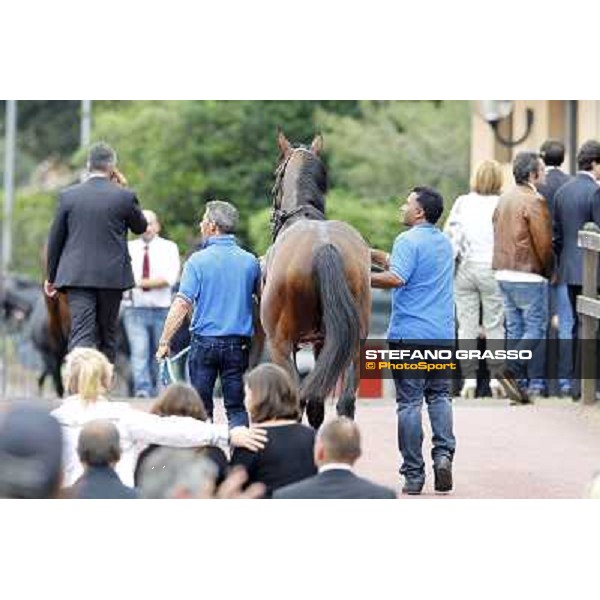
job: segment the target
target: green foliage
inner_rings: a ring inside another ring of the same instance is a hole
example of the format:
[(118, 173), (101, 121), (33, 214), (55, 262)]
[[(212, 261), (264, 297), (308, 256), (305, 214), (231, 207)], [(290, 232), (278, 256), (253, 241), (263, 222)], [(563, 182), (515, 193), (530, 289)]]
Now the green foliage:
[[(176, 241), (185, 255), (197, 237), (197, 226), (206, 200), (227, 198), (239, 208), (241, 216), (241, 242), (259, 254), (271, 243), (269, 221), (274, 169), (278, 158), (276, 131), (280, 126), (291, 142), (308, 144), (319, 130), (324, 134), (325, 148), (323, 157), (328, 167), (330, 186), (327, 203), (329, 217), (352, 223), (372, 246), (388, 250), (400, 229), (398, 222), (398, 204), (412, 186), (425, 184), (439, 188), (449, 206), (456, 196), (468, 190), (470, 110), (467, 102), (363, 101), (93, 101), (93, 140), (105, 140), (117, 148), (119, 165), (138, 194), (143, 207), (155, 209), (163, 224), (164, 235)], [(79, 128), (79, 101), (19, 101), (19, 150), (17, 158), (17, 184), (23, 185), (38, 162), (50, 156), (71, 157), (71, 166), (79, 170), (85, 162), (84, 152), (77, 151)], [(14, 258), (12, 268), (40, 277), (40, 255), (54, 211), (54, 193), (22, 194), (18, 194), (14, 214)]]
[[(326, 199), (327, 215), (329, 219), (344, 221), (357, 229), (370, 247), (391, 250), (394, 239), (404, 229), (399, 223), (398, 203), (393, 201), (365, 201), (338, 189), (331, 192)], [(271, 242), (270, 218), (271, 208), (266, 208), (254, 213), (250, 218), (248, 230), (251, 246), (257, 254), (264, 254)]]
[(114, 145), (120, 155), (120, 164), (131, 185), (137, 190), (142, 205), (155, 210), (163, 222), (166, 233), (186, 249), (195, 237), (196, 226), (206, 201), (213, 199), (228, 199), (239, 208), (242, 218), (240, 236), (247, 242), (247, 219), (257, 208), (269, 205), (274, 170), (277, 160), (276, 130), (283, 127), (290, 140), (309, 144), (317, 130), (314, 117), (316, 108), (333, 109), (344, 114), (357, 114), (357, 103), (339, 101), (218, 101), (152, 102), (125, 102), (118, 106), (100, 107), (95, 118), (94, 139), (103, 139)]
[(42, 273), (42, 250), (47, 240), (48, 231), (55, 211), (55, 199), (51, 194), (36, 193), (32, 194), (18, 194), (15, 199), (13, 214), (12, 241), (13, 239), (12, 261), (8, 268), (12, 271), (28, 275), (41, 281)]
[(317, 120), (323, 127), (326, 151), (330, 156), (332, 179), (334, 185), (348, 190), (366, 200), (384, 200), (393, 197), (405, 197), (410, 189), (417, 185), (427, 185), (437, 188), (443, 195), (447, 206), (468, 189), (470, 108), (466, 101), (446, 101), (438, 103), (419, 101), (374, 102), (365, 101), (360, 103), (360, 116), (348, 116), (318, 111)]
[[(81, 105), (81, 101), (75, 100), (18, 100), (17, 106), (18, 149), (39, 162), (51, 156), (66, 159), (76, 150), (79, 144)], [(5, 101), (0, 101), (0, 122), (4, 130), (5, 108)]]

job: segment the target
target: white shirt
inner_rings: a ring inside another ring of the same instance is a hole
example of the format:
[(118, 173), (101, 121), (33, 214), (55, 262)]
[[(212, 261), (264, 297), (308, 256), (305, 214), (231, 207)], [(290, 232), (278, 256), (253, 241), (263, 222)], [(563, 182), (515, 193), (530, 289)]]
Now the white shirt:
[(332, 470), (345, 470), (353, 473), (353, 467), (346, 463), (328, 463), (318, 468), (320, 473)]
[(507, 270), (497, 270), (495, 273), (495, 279), (498, 281), (503, 281), (517, 283), (537, 283), (546, 281), (546, 278), (539, 274), (521, 271)]
[[(131, 290), (132, 306), (137, 307), (168, 308), (171, 303), (171, 287), (178, 281), (180, 270), (180, 260), (178, 247), (174, 242), (155, 236), (148, 244), (149, 268), (149, 279), (164, 279), (169, 283), (168, 287), (156, 288), (145, 291), (138, 287)], [(141, 237), (128, 243), (129, 250), (134, 278), (137, 287), (142, 278), (145, 243)]]
[(494, 234), (492, 218), (499, 199), (498, 195), (482, 195), (475, 192), (458, 197), (454, 203), (443, 230), (447, 233), (452, 228), (459, 229), (465, 240), (465, 255), (461, 256), (461, 259), (484, 264), (491, 268), (494, 243)]
[(115, 469), (123, 484), (133, 488), (134, 482), (134, 472), (139, 454), (148, 444), (154, 444), (177, 447), (193, 447), (207, 445), (219, 445), (223, 447), (227, 445), (229, 434), (227, 425), (217, 425), (206, 423), (190, 417), (181, 417), (177, 416), (163, 417), (132, 408), (128, 403), (108, 401), (105, 397), (91, 402), (84, 402), (76, 395), (63, 400), (61, 406), (50, 413), (60, 422), (63, 436), (63, 486), (68, 487), (74, 484), (84, 471), (77, 452), (77, 444), (82, 427), (88, 422), (98, 419), (108, 420), (114, 423), (120, 434), (121, 457)]

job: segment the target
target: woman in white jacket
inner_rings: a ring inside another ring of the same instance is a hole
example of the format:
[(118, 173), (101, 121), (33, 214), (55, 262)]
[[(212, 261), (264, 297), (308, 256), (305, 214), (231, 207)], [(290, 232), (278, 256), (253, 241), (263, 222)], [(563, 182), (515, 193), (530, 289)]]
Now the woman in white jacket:
[(179, 447), (193, 447), (207, 445), (233, 446), (247, 448), (254, 451), (263, 448), (267, 433), (262, 429), (239, 427), (228, 429), (227, 425), (218, 425), (207, 423), (188, 417), (163, 417), (135, 409), (125, 402), (110, 401), (106, 395), (111, 386), (113, 375), (113, 367), (103, 354), (91, 348), (77, 348), (68, 355), (66, 361), (66, 387), (71, 395), (52, 414), (61, 424), (64, 448), (63, 455), (63, 486), (71, 486), (84, 472), (77, 453), (77, 441), (83, 425), (90, 421), (100, 419), (112, 421), (119, 429), (121, 444), (121, 457), (115, 469), (124, 485), (133, 486), (133, 474), (138, 454), (149, 444)]
[[(497, 205), (503, 181), (502, 168), (496, 160), (485, 160), (477, 167), (472, 183), (472, 191), (468, 194), (458, 197), (454, 203), (444, 229), (451, 239), (457, 264), (454, 283), (455, 301), (457, 314), (459, 346), (463, 349), (476, 349), (476, 342), (480, 332), (480, 310), (482, 315), (482, 322), (487, 340), (496, 340), (495, 345), (502, 345), (505, 336), (503, 300), (492, 269), (492, 261), (494, 242), (493, 215)], [(475, 397), (477, 360), (462, 360), (461, 365), (464, 383), (460, 396)], [(493, 396), (500, 395), (500, 383), (493, 377), (490, 384)], [(500, 365), (488, 360), (488, 366), (493, 376)]]

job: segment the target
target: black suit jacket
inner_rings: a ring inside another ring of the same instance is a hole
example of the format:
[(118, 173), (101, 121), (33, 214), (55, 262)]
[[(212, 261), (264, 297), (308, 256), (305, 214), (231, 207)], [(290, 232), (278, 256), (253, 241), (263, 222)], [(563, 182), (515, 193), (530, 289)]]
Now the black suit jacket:
[(571, 179), (571, 177), (558, 168), (550, 168), (547, 173), (545, 183), (541, 185), (536, 186), (539, 193), (546, 199), (551, 216), (553, 217), (554, 213), (554, 200), (556, 192), (562, 185)]
[(560, 187), (554, 195), (553, 244), (554, 251), (558, 261), (558, 270), (559, 282), (571, 285), (582, 285), (582, 249), (577, 246), (578, 232), (586, 222), (593, 221), (600, 226), (600, 186), (588, 175), (580, 173)]
[(321, 473), (297, 483), (286, 486), (274, 492), (273, 498), (278, 499), (396, 499), (397, 497), (393, 490), (373, 483), (356, 475), (350, 471), (339, 469), (333, 469)]
[(134, 282), (127, 242), (128, 229), (137, 234), (142, 234), (148, 225), (133, 191), (115, 185), (103, 177), (93, 177), (84, 183), (69, 187), (60, 194), (56, 214), (49, 233), (47, 272), (48, 279), (56, 288), (73, 287), (126, 290), (134, 286)]
[(71, 496), (75, 499), (136, 499), (140, 497), (135, 490), (124, 485), (120, 480), (117, 474), (112, 468), (108, 467), (88, 467), (84, 473), (71, 488)]

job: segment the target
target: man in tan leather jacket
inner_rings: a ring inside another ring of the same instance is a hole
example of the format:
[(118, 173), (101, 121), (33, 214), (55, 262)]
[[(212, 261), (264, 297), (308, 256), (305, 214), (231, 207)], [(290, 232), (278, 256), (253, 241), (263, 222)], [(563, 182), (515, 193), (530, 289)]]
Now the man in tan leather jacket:
[[(548, 279), (551, 275), (553, 262), (551, 217), (545, 199), (537, 192), (536, 185), (543, 183), (545, 175), (544, 164), (538, 154), (533, 152), (520, 152), (513, 161), (513, 173), (516, 185), (501, 195), (493, 218), (494, 226), (494, 252), (492, 265), (503, 296), (506, 322), (506, 331), (509, 349), (536, 351), (546, 334), (548, 318)], [(498, 377), (510, 398), (515, 402), (524, 404), (530, 402), (526, 389), (527, 361), (508, 360)]]

